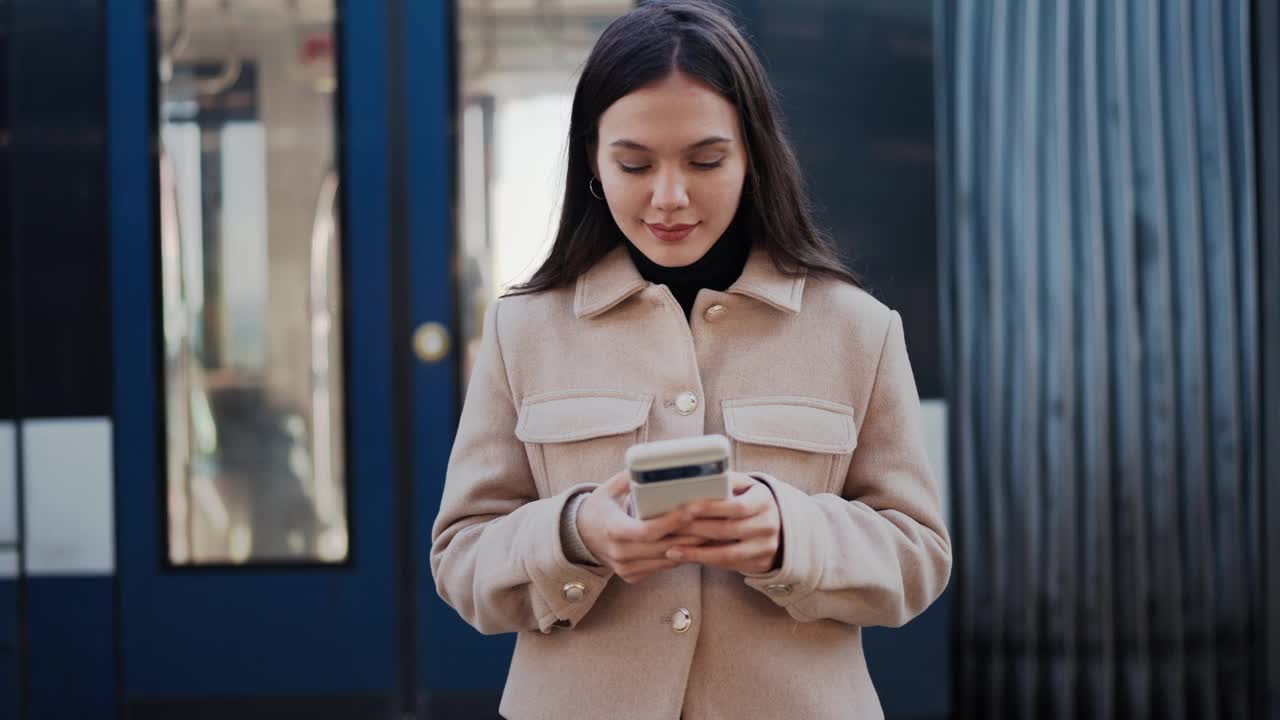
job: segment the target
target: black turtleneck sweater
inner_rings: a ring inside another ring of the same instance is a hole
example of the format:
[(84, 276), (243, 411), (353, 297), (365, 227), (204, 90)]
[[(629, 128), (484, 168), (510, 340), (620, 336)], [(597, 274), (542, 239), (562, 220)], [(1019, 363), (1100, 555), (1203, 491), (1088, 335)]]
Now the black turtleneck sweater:
[(667, 286), (683, 309), (687, 320), (691, 319), (692, 310), (698, 292), (704, 288), (719, 291), (727, 290), (740, 276), (749, 254), (750, 246), (745, 237), (731, 227), (700, 259), (689, 265), (678, 267), (665, 267), (653, 262), (628, 240), (627, 247), (633, 261), (642, 277), (650, 282)]

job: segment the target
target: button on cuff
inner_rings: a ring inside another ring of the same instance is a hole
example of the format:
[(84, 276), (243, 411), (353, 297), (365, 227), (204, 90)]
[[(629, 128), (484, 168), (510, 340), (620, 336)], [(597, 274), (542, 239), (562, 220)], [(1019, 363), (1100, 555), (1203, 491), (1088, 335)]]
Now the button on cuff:
[(813, 498), (796, 488), (763, 473), (751, 473), (753, 477), (769, 486), (777, 501), (786, 540), (781, 567), (762, 573), (743, 573), (745, 583), (767, 597), (778, 606), (785, 608), (798, 620), (805, 621), (803, 613), (796, 609), (797, 604), (802, 604), (815, 593), (822, 574), (826, 547), (815, 538)]
[[(538, 629), (544, 633), (553, 631), (558, 620), (566, 620), (575, 625), (590, 611), (613, 574), (608, 568), (575, 564), (568, 559), (558, 538), (562, 516), (568, 499), (579, 492), (594, 489), (595, 485), (583, 483), (568, 489), (554, 497), (530, 503), (520, 510), (530, 515), (526, 533), (517, 543), (518, 547), (529, 547), (521, 561), (531, 582), (531, 608), (537, 620)], [(576, 602), (566, 597), (566, 586), (570, 586), (569, 595), (577, 597), (578, 590), (571, 586), (576, 583), (581, 586), (582, 595)]]

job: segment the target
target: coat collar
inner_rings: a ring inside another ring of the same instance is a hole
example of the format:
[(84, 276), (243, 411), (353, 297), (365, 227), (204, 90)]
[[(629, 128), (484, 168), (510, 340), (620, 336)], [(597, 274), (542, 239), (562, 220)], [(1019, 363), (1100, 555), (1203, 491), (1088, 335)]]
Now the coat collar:
[[(648, 285), (636, 268), (623, 245), (619, 245), (579, 277), (576, 284), (574, 311), (577, 318), (589, 318), (606, 312)], [(777, 269), (766, 250), (757, 244), (753, 246), (741, 275), (726, 292), (750, 297), (792, 315), (800, 313), (805, 275), (789, 276)]]

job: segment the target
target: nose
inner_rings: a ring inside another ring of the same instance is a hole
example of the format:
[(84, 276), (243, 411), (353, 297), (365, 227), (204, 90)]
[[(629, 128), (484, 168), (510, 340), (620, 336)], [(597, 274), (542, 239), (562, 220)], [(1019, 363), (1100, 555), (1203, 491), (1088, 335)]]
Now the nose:
[(651, 203), (655, 209), (665, 212), (681, 209), (688, 205), (687, 185), (682, 173), (673, 170), (657, 173)]

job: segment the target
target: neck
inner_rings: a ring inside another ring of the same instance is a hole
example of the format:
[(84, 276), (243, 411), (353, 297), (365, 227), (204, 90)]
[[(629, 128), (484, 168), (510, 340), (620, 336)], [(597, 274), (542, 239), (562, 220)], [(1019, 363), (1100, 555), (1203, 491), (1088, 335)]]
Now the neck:
[(665, 267), (653, 262), (631, 243), (627, 243), (628, 250), (641, 276), (650, 282), (667, 286), (685, 311), (686, 317), (690, 317), (694, 301), (699, 291), (705, 289), (724, 291), (740, 276), (750, 250), (750, 245), (746, 237), (731, 226), (702, 257), (689, 265), (677, 267)]

